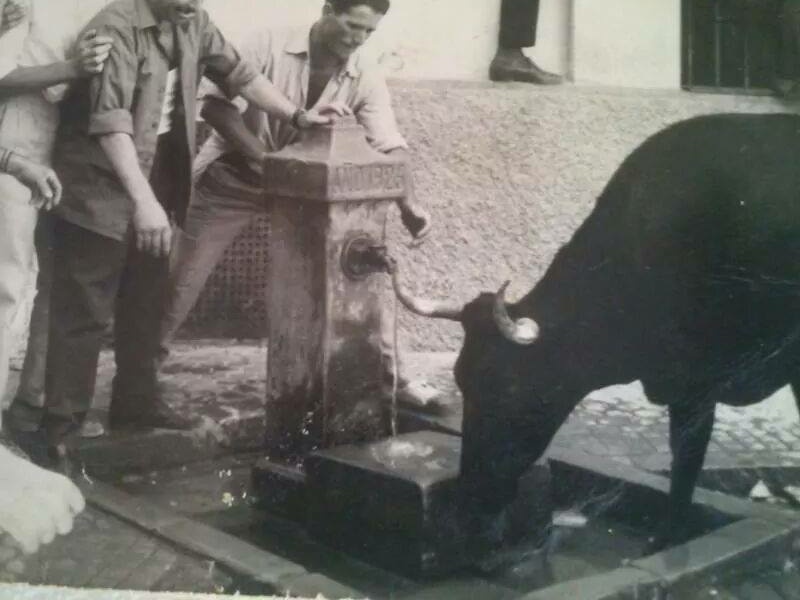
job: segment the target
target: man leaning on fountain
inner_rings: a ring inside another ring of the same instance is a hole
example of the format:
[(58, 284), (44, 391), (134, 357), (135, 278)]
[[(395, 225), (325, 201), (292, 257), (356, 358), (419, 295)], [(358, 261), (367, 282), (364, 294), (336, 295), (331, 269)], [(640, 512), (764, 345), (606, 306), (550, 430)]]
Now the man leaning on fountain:
[[(227, 247), (264, 207), (260, 171), (264, 155), (280, 150), (297, 139), (297, 129), (291, 125), (264, 113), (242, 98), (230, 101), (214, 86), (201, 86), (202, 116), (215, 130), (200, 151), (194, 166), (196, 193), (191, 201), (185, 221), (175, 240), (171, 277), (161, 330), (162, 344), (169, 343), (195, 303), (207, 279)], [(244, 59), (255, 66), (293, 102), (307, 109), (337, 100), (349, 107), (365, 130), (370, 144), (380, 152), (407, 157), (407, 146), (397, 127), (388, 88), (380, 70), (364, 58), (358, 50), (374, 31), (390, 6), (389, 0), (329, 0), (324, 4), (321, 17), (311, 26), (289, 29), (260, 29), (239, 47)], [(398, 204), (402, 221), (413, 237), (420, 239), (430, 230), (430, 216), (415, 203), (412, 193)], [(420, 381), (410, 382), (399, 376), (400, 400), (422, 405), (436, 397), (436, 390)], [(387, 383), (391, 383), (391, 325), (382, 326)]]

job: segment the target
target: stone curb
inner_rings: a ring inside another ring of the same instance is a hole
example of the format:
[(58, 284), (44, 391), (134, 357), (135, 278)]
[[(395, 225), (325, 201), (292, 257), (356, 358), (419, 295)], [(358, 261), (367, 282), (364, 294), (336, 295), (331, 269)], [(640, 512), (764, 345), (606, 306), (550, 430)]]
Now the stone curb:
[(106, 484), (82, 481), (78, 483), (90, 504), (121, 519), (193, 553), (206, 557), (238, 573), (270, 586), (276, 594), (308, 596), (323, 594), (336, 598), (353, 598), (364, 597), (361, 593), (330, 579), (322, 574), (309, 572), (302, 566), (243, 541), (220, 530), (213, 528), (142, 499), (130, 495)]
[[(776, 560), (789, 556), (792, 544), (800, 533), (800, 525), (794, 512), (751, 502), (719, 492), (698, 488), (694, 498), (694, 505), (740, 519), (702, 537), (603, 574), (558, 584), (523, 596), (529, 600), (553, 600), (567, 597), (573, 600), (609, 600), (619, 598), (654, 597), (707, 576), (721, 574), (755, 559)], [(91, 504), (193, 553), (199, 554), (268, 586), (278, 594), (313, 595), (321, 592), (332, 597), (358, 597), (363, 595), (321, 574), (308, 572), (305, 568), (213, 528), (99, 482), (82, 481), (81, 486)], [(90, 472), (103, 471), (102, 465), (114, 465), (114, 470), (142, 468), (149, 469), (212, 458), (231, 450), (210, 436), (203, 437), (196, 432), (156, 431), (136, 436), (118, 436), (84, 442), (79, 451)], [(547, 455), (553, 462), (590, 473), (592, 478), (612, 484), (621, 482), (631, 492), (663, 496), (669, 492), (669, 478), (610, 460), (554, 447)]]
[[(792, 554), (794, 544), (800, 534), (800, 524), (791, 512), (771, 507), (758, 505), (716, 492), (698, 488), (693, 503), (740, 519), (713, 532), (662, 552), (634, 561), (610, 572), (566, 582), (525, 595), (523, 600), (555, 600), (566, 598), (573, 600), (607, 600), (666, 597), (671, 592), (680, 597), (678, 590), (702, 577), (725, 574), (746, 563), (778, 561)], [(550, 456), (550, 460), (592, 473), (593, 478), (622, 480), (626, 486), (634, 486), (664, 494), (668, 493), (670, 479), (587, 455), (555, 450)]]

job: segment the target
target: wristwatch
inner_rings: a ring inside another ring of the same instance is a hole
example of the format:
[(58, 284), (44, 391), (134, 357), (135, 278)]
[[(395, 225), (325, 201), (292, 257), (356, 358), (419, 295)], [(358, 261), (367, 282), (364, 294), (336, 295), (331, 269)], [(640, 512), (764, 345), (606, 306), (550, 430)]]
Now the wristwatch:
[(293, 127), (297, 129), (302, 129), (300, 122), (301, 117), (307, 114), (306, 110), (302, 108), (298, 108), (293, 114), (290, 121)]

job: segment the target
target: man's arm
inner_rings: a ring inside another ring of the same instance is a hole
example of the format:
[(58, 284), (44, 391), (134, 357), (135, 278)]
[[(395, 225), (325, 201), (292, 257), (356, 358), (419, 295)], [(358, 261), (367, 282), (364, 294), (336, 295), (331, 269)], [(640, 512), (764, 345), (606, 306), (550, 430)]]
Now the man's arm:
[(128, 28), (107, 26), (104, 30), (113, 40), (108, 61), (99, 75), (92, 78), (89, 83), (90, 109), (88, 134), (96, 139), (107, 157), (133, 206), (133, 223), (138, 249), (156, 256), (162, 256), (170, 253), (171, 229), (167, 215), (157, 200), (147, 178), (141, 170), (138, 154), (133, 140), (134, 124), (131, 110), (136, 90), (138, 67), (135, 40)]
[(0, 148), (0, 172), (5, 172), (15, 177), (24, 185), (30, 188), (32, 193), (32, 203), (38, 207), (48, 210), (58, 204), (61, 198), (62, 188), (57, 176), (53, 170), (28, 159), (22, 155), (12, 151)]
[(56, 85), (99, 73), (108, 57), (111, 46), (111, 39), (103, 36), (97, 36), (93, 29), (84, 33), (77, 43), (75, 55), (69, 59), (45, 65), (26, 67), (18, 67), (8, 73), (0, 79), (0, 98), (9, 97), (25, 93), (35, 92)]
[(402, 222), (414, 240), (420, 241), (424, 239), (430, 231), (432, 226), (431, 217), (429, 213), (418, 204), (416, 196), (413, 178), (411, 174), (410, 160), (410, 156), (406, 148), (399, 147), (386, 152), (387, 155), (401, 159), (404, 163), (405, 167), (406, 197), (397, 202)]
[(270, 81), (263, 75), (259, 74), (240, 90), (240, 95), (263, 111), (285, 121), (289, 122), (301, 129), (317, 126), (330, 124), (332, 120), (331, 115), (344, 116), (353, 113), (345, 104), (339, 102), (327, 104), (308, 110), (302, 110), (287, 99), (283, 93)]
[(236, 106), (225, 100), (211, 96), (208, 96), (204, 101), (201, 111), (202, 118), (222, 136), (225, 140), (229, 142), (235, 151), (239, 152), (251, 161), (260, 162), (267, 150), (266, 146), (262, 143), (260, 139), (249, 130)]
[(108, 158), (134, 207), (133, 223), (136, 235), (137, 248), (141, 251), (157, 256), (168, 256), (171, 246), (171, 228), (168, 217), (158, 201), (146, 177), (140, 167), (135, 146), (132, 137), (125, 133), (111, 133), (98, 137), (98, 142)]

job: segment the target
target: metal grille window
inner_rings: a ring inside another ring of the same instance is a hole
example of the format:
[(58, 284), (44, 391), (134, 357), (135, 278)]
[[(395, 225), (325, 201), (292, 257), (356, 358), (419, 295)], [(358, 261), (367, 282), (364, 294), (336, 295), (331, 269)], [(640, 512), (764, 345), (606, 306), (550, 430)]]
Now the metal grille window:
[(781, 44), (780, 37), (779, 14), (783, 0), (682, 0), (682, 32), (683, 42), (682, 87), (694, 91), (761, 94), (770, 92), (775, 78)]

